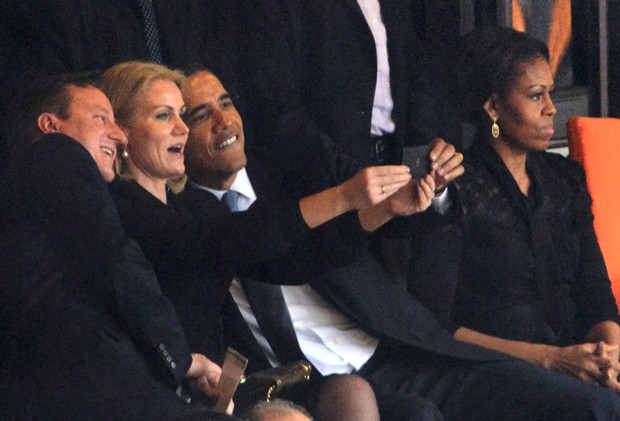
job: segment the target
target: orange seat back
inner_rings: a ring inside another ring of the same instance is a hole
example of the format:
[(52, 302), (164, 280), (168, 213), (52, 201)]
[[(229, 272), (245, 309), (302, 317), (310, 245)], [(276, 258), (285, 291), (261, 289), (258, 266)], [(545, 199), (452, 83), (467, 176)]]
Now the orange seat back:
[(582, 117), (572, 117), (567, 124), (567, 132), (569, 144), (569, 157), (581, 163), (585, 170), (588, 189), (593, 201), (594, 226), (612, 284), (612, 288), (616, 301), (620, 305), (620, 119), (612, 118)]

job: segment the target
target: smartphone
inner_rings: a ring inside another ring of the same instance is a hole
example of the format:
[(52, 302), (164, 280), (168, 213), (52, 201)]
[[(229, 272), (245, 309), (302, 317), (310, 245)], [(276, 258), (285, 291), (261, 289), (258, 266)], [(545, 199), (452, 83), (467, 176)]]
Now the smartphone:
[(407, 165), (410, 169), (411, 174), (413, 178), (418, 179), (422, 177), (430, 172), (430, 164), (431, 164), (429, 155), (432, 148), (432, 143), (427, 145), (406, 147), (403, 148), (402, 161), (402, 165)]

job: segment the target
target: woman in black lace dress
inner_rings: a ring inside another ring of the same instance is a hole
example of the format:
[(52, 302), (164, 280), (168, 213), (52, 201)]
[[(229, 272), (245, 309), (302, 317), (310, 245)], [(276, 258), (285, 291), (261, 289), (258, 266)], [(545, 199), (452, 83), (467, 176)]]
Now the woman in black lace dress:
[[(463, 38), (455, 68), (456, 97), (462, 116), (477, 128), (477, 138), (464, 155), (465, 174), (454, 182), (456, 188), (455, 209), (461, 213), (454, 223), (414, 243), (418, 257), (410, 270), (410, 291), (423, 299), (445, 318), (461, 326), (455, 332), (455, 338), (501, 351), (543, 367), (564, 372), (620, 391), (618, 380), (618, 346), (620, 339), (617, 308), (592, 223), (591, 200), (586, 188), (584, 172), (578, 164), (559, 155), (545, 152), (554, 133), (553, 124), (556, 111), (551, 97), (554, 87), (547, 46), (527, 35), (508, 28), (477, 29)], [(439, 276), (428, 267), (442, 267)], [(428, 265), (428, 259), (435, 259), (439, 265)]]

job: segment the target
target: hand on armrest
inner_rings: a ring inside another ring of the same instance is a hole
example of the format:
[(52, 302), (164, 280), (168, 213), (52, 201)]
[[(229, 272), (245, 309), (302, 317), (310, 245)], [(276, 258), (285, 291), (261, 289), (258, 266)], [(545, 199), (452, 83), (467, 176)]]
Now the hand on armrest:
[(504, 339), (484, 334), (461, 326), (454, 334), (455, 339), (498, 351), (526, 361), (537, 366), (571, 375), (591, 383), (597, 383), (611, 388), (620, 391), (617, 378), (609, 378), (608, 371), (617, 373), (620, 366), (617, 357), (618, 348), (616, 345), (607, 347), (599, 343), (585, 343), (562, 347)]

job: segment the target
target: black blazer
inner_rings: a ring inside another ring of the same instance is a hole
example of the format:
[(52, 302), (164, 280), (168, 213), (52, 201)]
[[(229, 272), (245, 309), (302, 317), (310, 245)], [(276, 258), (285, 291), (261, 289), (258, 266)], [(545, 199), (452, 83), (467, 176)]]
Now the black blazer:
[(12, 167), (3, 186), (0, 249), (2, 254), (0, 308), (0, 321), (2, 365), (6, 375), (2, 377), (3, 394), (0, 405), (3, 414), (14, 414), (19, 418), (74, 418), (78, 416), (126, 416), (142, 410), (156, 418), (171, 418), (185, 406), (173, 391), (191, 364), (191, 356), (171, 303), (161, 294), (153, 270), (135, 243), (128, 240), (121, 227), (115, 205), (107, 191), (107, 187), (93, 159), (83, 147), (72, 139), (62, 135), (48, 135), (32, 147), (26, 159)]
[[(247, 146), (289, 172), (302, 174), (306, 186), (313, 186), (313, 179), (330, 180), (330, 185), (344, 181), (360, 169), (371, 164), (370, 126), (376, 79), (377, 60), (374, 39), (356, 0), (243, 0), (237, 9), (238, 21), (239, 69), (245, 82), (243, 102), (249, 111), (244, 120), (252, 135)], [(380, 0), (382, 13), (387, 33), (391, 86), (394, 103), (393, 118), (396, 124), (396, 141), (402, 145), (425, 143), (436, 134), (437, 96), (430, 85), (425, 57), (414, 30), (410, 0)]]

